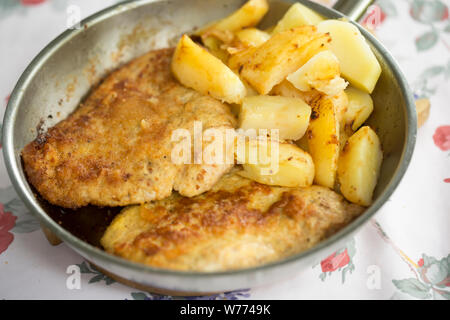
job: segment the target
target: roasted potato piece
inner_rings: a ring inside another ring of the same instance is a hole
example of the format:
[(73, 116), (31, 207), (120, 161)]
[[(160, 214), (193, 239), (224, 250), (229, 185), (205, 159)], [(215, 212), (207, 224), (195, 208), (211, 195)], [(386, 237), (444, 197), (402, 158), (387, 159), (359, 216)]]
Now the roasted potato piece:
[(235, 33), (236, 37), (241, 43), (247, 47), (255, 47), (260, 45), (269, 40), (270, 36), (269, 34), (265, 32), (255, 28), (246, 28)]
[(226, 49), (228, 54), (232, 56), (228, 64), (237, 74), (239, 70), (239, 67), (245, 63), (246, 59), (251, 51), (247, 49), (255, 48), (260, 45), (266, 41), (270, 38), (269, 34), (265, 32), (255, 28), (247, 28), (240, 31), (236, 32), (234, 40), (232, 43), (230, 43)]
[(293, 73), (287, 76), (287, 80), (293, 84), (298, 89), (302, 91), (308, 91), (315, 89), (327, 95), (333, 96), (338, 94), (347, 87), (347, 82), (340, 77), (340, 73), (339, 62), (335, 55), (330, 50), (320, 52), (314, 56), (305, 64)]
[(183, 35), (178, 44), (173, 57), (171, 67), (173, 73), (178, 80), (184, 85), (194, 89), (201, 93), (210, 95), (213, 97), (229, 103), (240, 103), (242, 98), (246, 96), (246, 89), (240, 78), (221, 61), (206, 50), (193, 42), (187, 35)]
[(246, 81), (241, 79), (241, 80), (244, 84), (246, 88), (247, 92), (247, 97), (253, 96), (257, 96), (258, 94)]
[(353, 131), (355, 131), (368, 119), (371, 114), (373, 110), (373, 100), (369, 94), (361, 90), (352, 87), (348, 87), (345, 91), (347, 95), (348, 99), (348, 107), (345, 113), (343, 121), (352, 128)]
[(204, 28), (202, 28), (195, 34), (202, 34), (212, 29), (223, 30), (227, 30), (233, 32), (249, 27), (257, 25), (267, 12), (269, 8), (268, 0), (250, 0), (241, 7), (241, 8), (234, 12), (230, 15), (218, 21), (208, 25)]
[[(368, 119), (373, 110), (373, 102), (371, 96), (367, 93), (353, 87), (349, 87), (341, 94), (345, 95), (346, 102), (337, 96), (333, 98), (337, 110), (342, 110), (339, 112), (340, 134), (340, 148), (343, 149), (349, 137), (353, 135), (356, 130)], [(341, 108), (343, 107), (345, 102), (345, 108)]]
[(330, 33), (332, 40), (330, 44), (330, 49), (338, 58), (340, 65), (342, 76), (350, 82), (354, 86), (369, 93), (373, 91), (381, 73), (381, 67), (370, 47), (356, 26), (349, 22), (337, 20), (326, 20), (317, 25), (318, 32)]
[(333, 188), (335, 184), (336, 173), (338, 164), (339, 150), (339, 125), (338, 118), (333, 101), (329, 98), (324, 97), (319, 100), (314, 102), (312, 106), (312, 113), (309, 127), (307, 131), (308, 145), (309, 150), (314, 162), (316, 171), (315, 176), (315, 183), (326, 187)]
[(337, 96), (329, 97), (333, 104), (336, 112), (339, 124), (339, 142), (340, 150), (342, 150), (345, 144), (348, 139), (354, 132), (351, 127), (351, 124), (345, 122), (345, 118), (348, 108), (348, 103), (349, 103), (347, 95), (345, 91), (341, 91)]
[(277, 96), (255, 96), (244, 98), (239, 117), (239, 127), (245, 130), (250, 129), (279, 129), (279, 138), (283, 140), (298, 140), (304, 135), (308, 127), (311, 111), (311, 107), (305, 103), (302, 99), (294, 98), (289, 98)]
[(227, 50), (235, 40), (235, 36), (233, 32), (227, 30), (209, 29), (200, 35), (202, 43), (213, 55), (217, 57), (225, 63), (227, 63), (228, 57), (229, 55)]
[(322, 95), (319, 91), (313, 90), (305, 92), (301, 91), (296, 88), (287, 80), (283, 80), (280, 84), (277, 85), (271, 90), (270, 95), (275, 95), (294, 98), (299, 98), (305, 101), (309, 105), (311, 105), (313, 101), (320, 99)]
[[(314, 164), (310, 155), (293, 144), (270, 141), (266, 143), (262, 143), (258, 140), (252, 140), (246, 143), (246, 148), (248, 152), (247, 157), (237, 156), (239, 162), (243, 164), (244, 171), (240, 173), (243, 176), (263, 184), (290, 187), (304, 187), (312, 185), (314, 177)], [(248, 154), (259, 155), (257, 164), (250, 163)], [(261, 153), (266, 154), (262, 157), (268, 157), (261, 162)]]
[(330, 39), (328, 35), (316, 32), (316, 28), (312, 26), (304, 26), (299, 28), (290, 29), (286, 31), (278, 33), (261, 45), (255, 48), (250, 53), (240, 65), (240, 74), (246, 80), (261, 94), (266, 94), (270, 92), (273, 87), (281, 82), (291, 73), (295, 71), (309, 60), (313, 56), (321, 51), (326, 50), (328, 41)]
[(207, 38), (214, 38), (220, 40), (220, 42), (225, 44), (229, 44), (234, 41), (235, 37), (234, 33), (228, 30), (208, 29), (208, 30), (204, 32), (201, 36), (202, 40), (206, 39)]
[(303, 5), (299, 3), (294, 3), (288, 10), (283, 17), (277, 24), (271, 35), (293, 28), (298, 27), (305, 25), (315, 25), (324, 20), (321, 16), (312, 10)]
[(383, 156), (380, 141), (376, 133), (369, 126), (364, 126), (349, 138), (344, 148), (339, 160), (339, 165), (338, 174), (340, 186), (340, 190), (346, 199), (354, 203), (364, 206), (369, 206), (372, 202), (373, 193), (378, 179)]
[(208, 51), (223, 62), (226, 63), (228, 59), (228, 53), (224, 50), (221, 47), (222, 43), (219, 39), (212, 37), (205, 37), (202, 41), (204, 45), (208, 50)]
[(353, 134), (354, 133), (352, 129), (348, 126), (342, 126), (340, 125), (339, 141), (339, 145), (341, 152), (345, 146), (348, 140)]
[(254, 52), (256, 51), (257, 47), (249, 47), (234, 53), (230, 56), (228, 61), (228, 65), (231, 69), (237, 73), (241, 70), (243, 66), (249, 62)]
[(341, 91), (336, 95), (332, 96), (328, 96), (328, 98), (330, 98), (332, 102), (335, 107), (336, 112), (340, 126), (344, 124), (344, 118), (348, 109), (348, 105), (349, 101), (347, 95), (345, 91)]

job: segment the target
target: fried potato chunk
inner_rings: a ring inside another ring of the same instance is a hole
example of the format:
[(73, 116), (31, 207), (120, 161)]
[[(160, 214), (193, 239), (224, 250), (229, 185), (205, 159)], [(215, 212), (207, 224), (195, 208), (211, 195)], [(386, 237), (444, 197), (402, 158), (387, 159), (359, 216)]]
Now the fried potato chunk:
[(317, 25), (318, 31), (330, 34), (332, 39), (330, 45), (330, 49), (337, 57), (340, 63), (342, 76), (354, 86), (369, 93), (373, 91), (381, 73), (381, 68), (379, 63), (366, 40), (357, 27), (349, 22), (337, 20), (325, 20)]
[(347, 82), (340, 77), (340, 73), (339, 62), (335, 55), (330, 50), (320, 52), (313, 57), (305, 64), (292, 74), (288, 75), (287, 80), (293, 84), (298, 89), (302, 91), (308, 91), (315, 89), (329, 96), (334, 96), (338, 94), (347, 87)]
[(307, 133), (309, 151), (313, 159), (315, 166), (315, 175), (314, 182), (318, 184), (329, 188), (333, 188), (335, 184), (336, 173), (338, 165), (339, 149), (339, 122), (335, 106), (330, 98), (323, 97), (317, 101), (312, 105), (312, 112), (310, 124)]
[(353, 131), (356, 131), (369, 117), (371, 115), (374, 108), (373, 101), (369, 94), (361, 90), (357, 89), (353, 87), (350, 87), (345, 90), (345, 92), (348, 98), (348, 107), (345, 113), (343, 121), (344, 121), (346, 125), (350, 125)]
[(243, 170), (240, 174), (245, 177), (263, 184), (288, 187), (302, 187), (311, 186), (314, 178), (314, 164), (310, 155), (295, 145), (288, 143), (281, 143), (277, 141), (261, 141), (256, 139), (251, 140), (246, 143), (244, 152), (238, 149), (236, 155), (238, 163), (243, 163)]
[(299, 3), (294, 3), (288, 10), (283, 17), (277, 24), (272, 32), (272, 35), (289, 29), (306, 25), (315, 25), (324, 20), (321, 16), (312, 10), (305, 6)]
[(186, 35), (183, 35), (177, 46), (172, 60), (171, 69), (176, 78), (185, 86), (192, 88), (201, 93), (210, 95), (215, 98), (230, 103), (240, 103), (242, 98), (246, 96), (246, 89), (240, 78), (221, 61), (206, 50), (195, 43)]
[(208, 31), (208, 30), (215, 29), (223, 31), (225, 30), (233, 32), (246, 28), (256, 26), (265, 15), (269, 9), (269, 5), (267, 0), (250, 0), (241, 7), (230, 15), (218, 21), (208, 25), (204, 28), (201, 29), (196, 33), (201, 35), (201, 34)]
[(305, 103), (302, 99), (296, 98), (290, 98), (278, 96), (254, 96), (244, 98), (239, 117), (239, 127), (245, 130), (250, 129), (279, 129), (279, 139), (286, 140), (298, 140), (304, 135), (308, 127), (311, 113), (311, 107)]
[(379, 176), (381, 164), (383, 158), (380, 140), (375, 132), (369, 126), (364, 126), (349, 138), (344, 148), (339, 160), (339, 166), (338, 173), (340, 186), (340, 190), (346, 199), (354, 203), (364, 206), (369, 206), (372, 202), (373, 193)]
[(263, 31), (256, 28), (247, 28), (236, 32), (236, 36), (238, 40), (239, 41), (244, 45), (248, 47), (256, 47), (262, 44), (268, 40), (270, 39), (270, 35), (267, 33)]
[(242, 77), (254, 88), (262, 95), (269, 93), (273, 87), (283, 81), (287, 76), (295, 71), (303, 65), (313, 56), (321, 51), (326, 50), (327, 44), (330, 39), (328, 35), (317, 32), (315, 27), (311, 26), (303, 26), (305, 27), (296, 28), (281, 32), (275, 35), (258, 47), (250, 49), (240, 63), (238, 63), (238, 68)]

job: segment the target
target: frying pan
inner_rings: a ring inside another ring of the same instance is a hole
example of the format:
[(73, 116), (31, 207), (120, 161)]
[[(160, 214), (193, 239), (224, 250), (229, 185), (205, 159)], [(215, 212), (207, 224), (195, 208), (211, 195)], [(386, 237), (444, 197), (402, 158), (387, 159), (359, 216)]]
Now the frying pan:
[[(356, 24), (369, 43), (382, 67), (382, 74), (372, 95), (375, 109), (367, 123), (377, 131), (382, 143), (385, 156), (378, 185), (375, 191), (373, 204), (359, 217), (340, 231), (309, 250), (282, 260), (252, 268), (221, 272), (188, 272), (165, 270), (134, 263), (106, 253), (97, 246), (99, 236), (118, 209), (101, 209), (88, 207), (76, 213), (53, 207), (41, 199), (27, 182), (21, 161), (20, 152), (25, 145), (34, 139), (40, 130), (44, 130), (62, 120), (74, 110), (93, 85), (113, 69), (150, 50), (174, 45), (181, 34), (231, 13), (243, 4), (244, 0), (179, 0), (138, 0), (124, 2), (97, 13), (82, 21), (81, 28), (66, 31), (44, 48), (27, 68), (19, 80), (12, 94), (4, 117), (3, 130), (4, 159), (11, 180), (18, 194), (32, 213), (37, 216), (44, 228), (111, 277), (130, 285), (153, 292), (185, 295), (227, 291), (257, 286), (289, 277), (294, 273), (319, 261), (342, 246), (381, 208), (396, 188), (408, 167), (415, 143), (417, 124), (414, 102), (406, 81), (397, 64), (384, 47), (365, 29)], [(294, 1), (271, 0), (270, 5), (271, 9), (262, 22), (262, 27), (273, 25)], [(337, 6), (354, 18), (358, 17), (371, 1), (338, 1)], [(327, 18), (342, 18), (342, 13), (308, 1), (299, 1)]]

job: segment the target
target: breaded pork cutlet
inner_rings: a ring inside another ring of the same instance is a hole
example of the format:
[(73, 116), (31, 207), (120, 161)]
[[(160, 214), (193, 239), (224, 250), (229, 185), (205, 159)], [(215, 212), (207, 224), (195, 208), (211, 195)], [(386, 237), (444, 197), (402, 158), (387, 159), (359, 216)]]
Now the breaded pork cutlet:
[(70, 116), (53, 127), (25, 147), (22, 153), (25, 170), (29, 181), (46, 200), (53, 204), (70, 208), (75, 208), (91, 204), (101, 206), (122, 206), (141, 203), (164, 198), (170, 195), (173, 189), (186, 196), (194, 196), (210, 189), (233, 164), (214, 165), (188, 164), (176, 165), (171, 158), (171, 153), (174, 143), (170, 140), (174, 129), (188, 129), (192, 134), (194, 121), (200, 121), (204, 130), (211, 128), (227, 129), (235, 127), (235, 121), (228, 106), (210, 97), (202, 95), (177, 83), (170, 73), (170, 63), (173, 52), (171, 48), (151, 52), (131, 62), (108, 76)]
[(234, 169), (232, 173), (227, 174), (209, 191), (196, 197), (188, 198), (175, 194), (163, 200), (126, 208), (115, 218), (100, 241), (106, 251), (124, 258), (156, 267), (178, 270), (205, 271), (217, 271), (251, 267), (280, 259), (308, 249), (346, 225), (361, 213), (364, 209), (360, 206), (348, 203), (344, 198), (326, 187), (314, 186), (303, 188), (287, 188), (264, 185), (239, 176)]

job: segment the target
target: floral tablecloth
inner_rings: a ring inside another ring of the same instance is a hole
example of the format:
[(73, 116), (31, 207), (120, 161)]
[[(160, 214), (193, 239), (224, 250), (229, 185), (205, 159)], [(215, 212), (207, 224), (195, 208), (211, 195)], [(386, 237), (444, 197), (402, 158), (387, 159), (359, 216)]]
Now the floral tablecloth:
[[(345, 247), (287, 280), (266, 286), (204, 297), (194, 297), (203, 299), (450, 299), (450, 60), (450, 23), (449, 14), (450, 0), (379, 0), (370, 10), (364, 21), (374, 27), (376, 35), (391, 51), (406, 75), (417, 99), (428, 99), (431, 103), (430, 117), (419, 131), (416, 148), (410, 167), (396, 192), (384, 207)], [(142, 292), (116, 282), (96, 270), (64, 244), (51, 246), (40, 229), (39, 225), (20, 200), (11, 186), (2, 158), (0, 162), (0, 299), (170, 299), (175, 298)], [(0, 116), (4, 111), (10, 94), (18, 78), (32, 58), (51, 40), (64, 30), (75, 4), (81, 16), (85, 17), (118, 1), (22, 0), (0, 0)], [(73, 283), (74, 270), (79, 270), (81, 283)]]

